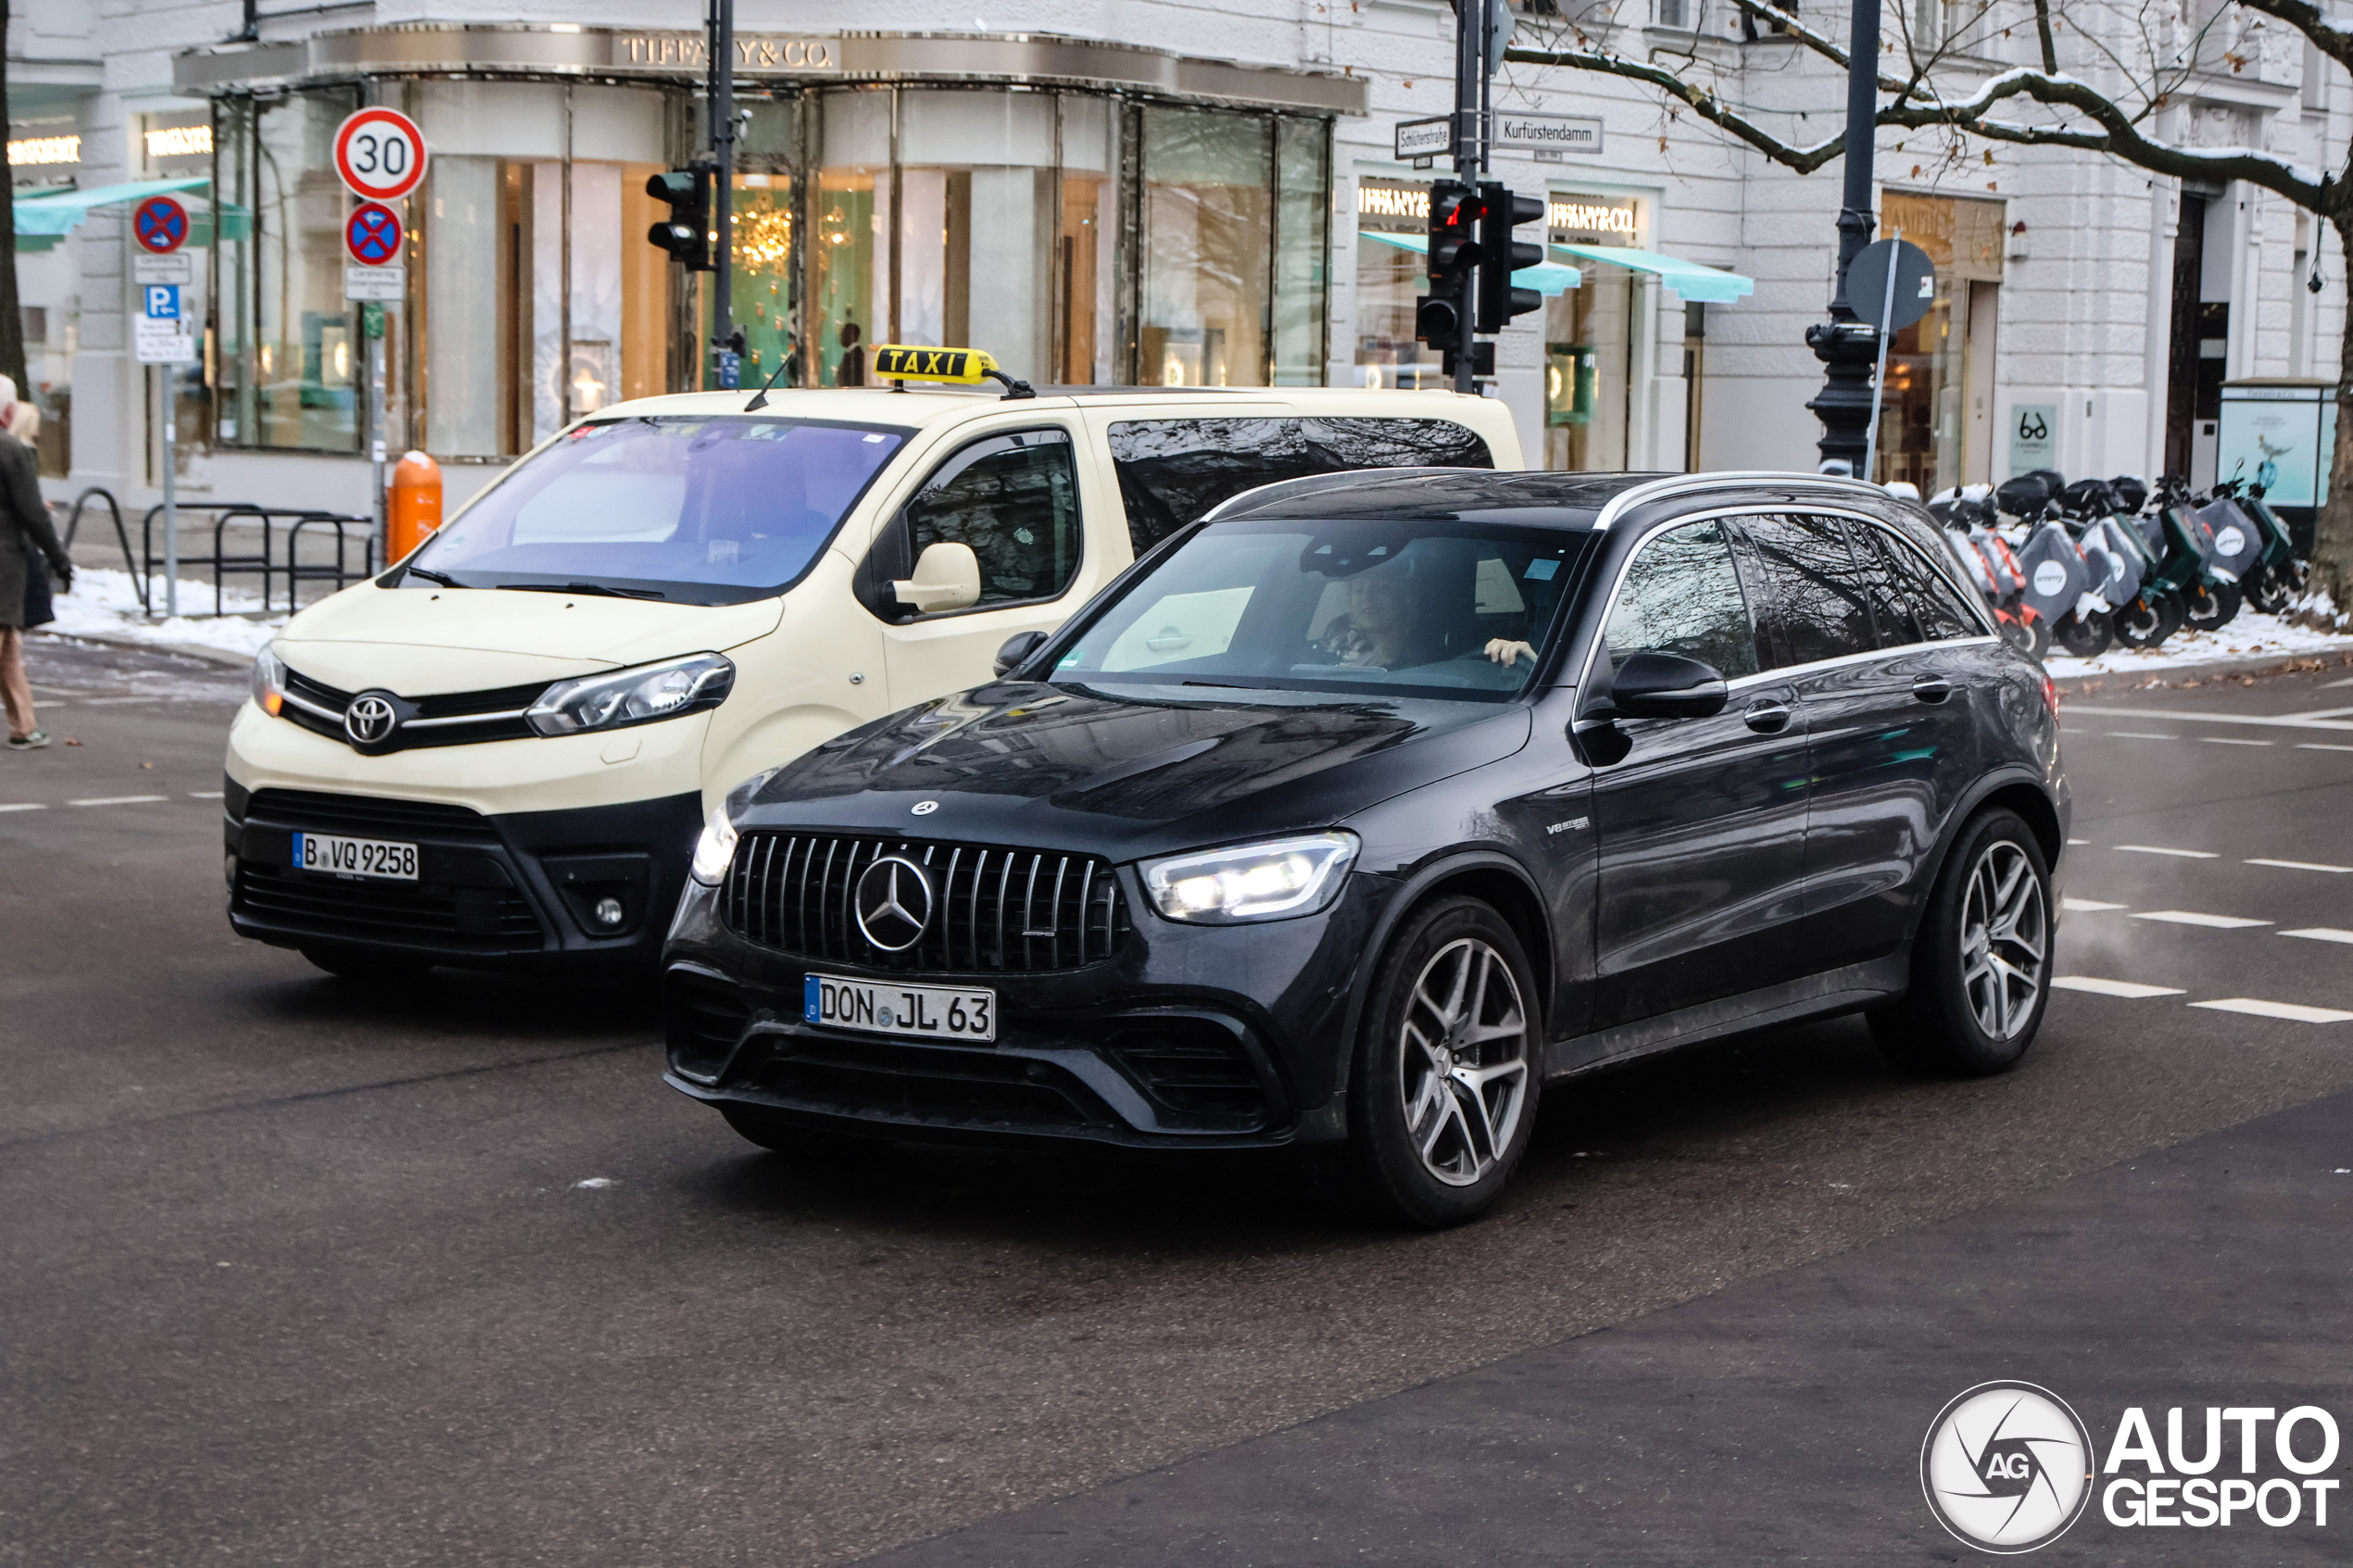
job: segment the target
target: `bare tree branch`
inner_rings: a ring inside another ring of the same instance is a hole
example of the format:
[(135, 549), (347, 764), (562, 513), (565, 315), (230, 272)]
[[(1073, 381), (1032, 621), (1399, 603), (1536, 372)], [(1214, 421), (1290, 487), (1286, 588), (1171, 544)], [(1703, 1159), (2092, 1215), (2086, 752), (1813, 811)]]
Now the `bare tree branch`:
[(1797, 147), (1775, 136), (1729, 107), (1714, 94), (1660, 67), (1598, 49), (1542, 50), (1510, 48), (1505, 51), (1505, 60), (1529, 64), (1561, 66), (1642, 82), (1682, 102), (1701, 118), (1719, 127), (1769, 158), (1801, 173), (1808, 173), (1841, 155), (1843, 136), (1808, 147)]
[(2034, 0), (2033, 7), (2039, 44), (2045, 71), (2056, 77), (2059, 70), (2050, 14), (2049, 0)]

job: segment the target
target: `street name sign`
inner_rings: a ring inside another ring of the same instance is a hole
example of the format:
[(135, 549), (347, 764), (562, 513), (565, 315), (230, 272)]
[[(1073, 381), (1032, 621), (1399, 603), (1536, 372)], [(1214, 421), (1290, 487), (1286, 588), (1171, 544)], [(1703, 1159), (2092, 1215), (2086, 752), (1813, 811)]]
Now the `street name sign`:
[(1448, 155), (1452, 146), (1452, 120), (1448, 116), (1397, 123), (1393, 129), (1394, 157), (1400, 160), (1428, 158)]
[(1599, 154), (1604, 150), (1604, 121), (1601, 118), (1499, 110), (1494, 112), (1491, 145), (1495, 152)]

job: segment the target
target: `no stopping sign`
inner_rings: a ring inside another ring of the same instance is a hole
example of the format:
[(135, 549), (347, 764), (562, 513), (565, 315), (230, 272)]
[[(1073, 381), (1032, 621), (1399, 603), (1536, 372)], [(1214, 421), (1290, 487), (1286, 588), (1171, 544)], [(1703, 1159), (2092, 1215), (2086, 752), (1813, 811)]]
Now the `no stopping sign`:
[(371, 107), (349, 116), (337, 130), (333, 143), (335, 169), (345, 186), (365, 200), (394, 201), (411, 193), (424, 177), (427, 157), (422, 132), (409, 117), (388, 108)]

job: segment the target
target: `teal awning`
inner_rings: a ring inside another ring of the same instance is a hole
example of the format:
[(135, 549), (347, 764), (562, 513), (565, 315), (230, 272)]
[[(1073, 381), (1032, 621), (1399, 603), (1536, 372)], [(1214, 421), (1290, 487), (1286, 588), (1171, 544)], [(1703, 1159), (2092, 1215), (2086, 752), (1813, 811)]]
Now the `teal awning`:
[(209, 185), (208, 176), (173, 180), (131, 182), (17, 199), (14, 203), (15, 233), (21, 237), (54, 237), (66, 235), (78, 227), (94, 208), (140, 202), (152, 195), (193, 190)]
[(1749, 278), (1658, 253), (1629, 247), (1615, 247), (1554, 243), (1552, 250), (1592, 261), (1603, 262), (1655, 275), (1687, 302), (1730, 303), (1753, 293), (1755, 285)]
[[(1576, 267), (1547, 262), (1514, 271), (1512, 280), (1521, 286), (1531, 288), (1548, 297), (1581, 285), (1581, 272)], [(1360, 230), (1358, 236), (1426, 256), (1428, 243), (1424, 235), (1392, 233)]]

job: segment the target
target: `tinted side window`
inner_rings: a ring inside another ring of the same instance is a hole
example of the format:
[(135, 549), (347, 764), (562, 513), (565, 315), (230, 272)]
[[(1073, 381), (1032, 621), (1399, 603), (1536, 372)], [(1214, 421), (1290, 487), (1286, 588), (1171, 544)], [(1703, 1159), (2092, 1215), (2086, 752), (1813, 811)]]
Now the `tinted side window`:
[(933, 542), (963, 543), (978, 558), (982, 582), (981, 605), (1051, 598), (1063, 591), (1076, 571), (1082, 545), (1073, 443), (1063, 430), (1042, 430), (988, 437), (960, 449), (939, 466), (904, 509), (910, 565)]
[(1925, 641), (1939, 641), (1972, 637), (1984, 633), (1950, 579), (1906, 542), (1881, 532), (1878, 539), (1900, 582), (1904, 584)]
[(1749, 519), (1745, 528), (1763, 570), (1764, 610), (1780, 665), (1796, 665), (1870, 651), (1876, 646), (1869, 609), (1870, 584), (1840, 528), (1825, 519), (1775, 514)]
[(1894, 648), (1928, 641), (1919, 621), (1908, 586), (1890, 558), (1894, 542), (1879, 528), (1851, 519), (1836, 520), (1848, 536), (1850, 546), (1863, 566), (1869, 591), (1869, 602), (1881, 648)]
[(1280, 480), (1356, 469), (1409, 466), (1492, 468), (1492, 458), (1483, 439), (1460, 423), (1445, 420), (1232, 418), (1123, 420), (1109, 427), (1109, 441), (1135, 551), (1139, 555), (1235, 495)]
[(1604, 635), (1614, 670), (1637, 651), (1657, 651), (1702, 660), (1729, 679), (1759, 672), (1755, 636), (1723, 527), (1711, 520), (1673, 529), (1642, 545), (1623, 578)]

